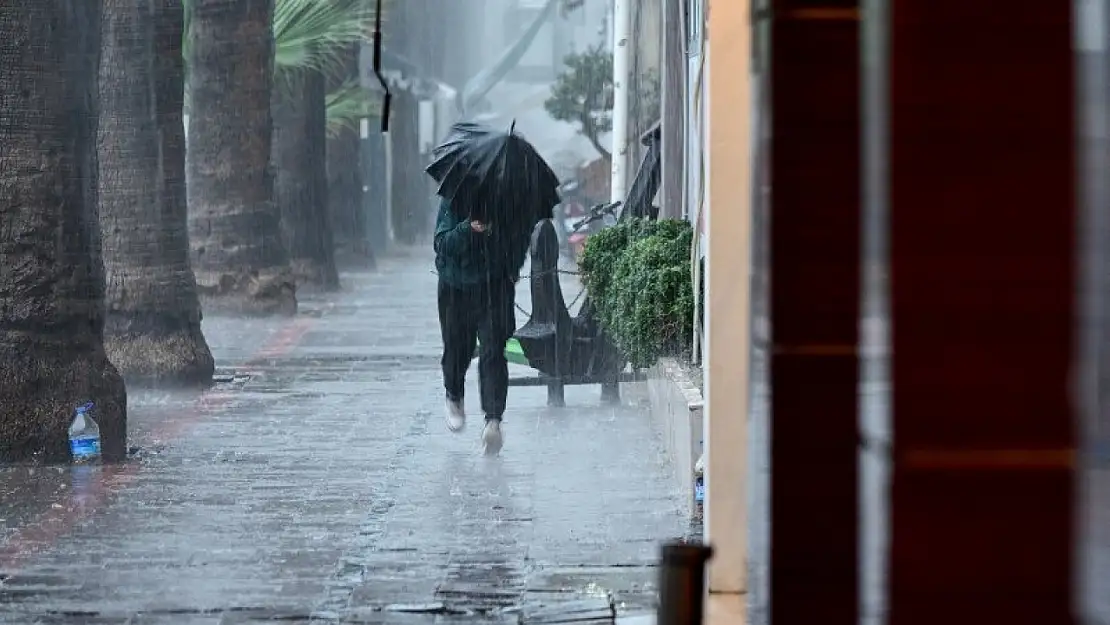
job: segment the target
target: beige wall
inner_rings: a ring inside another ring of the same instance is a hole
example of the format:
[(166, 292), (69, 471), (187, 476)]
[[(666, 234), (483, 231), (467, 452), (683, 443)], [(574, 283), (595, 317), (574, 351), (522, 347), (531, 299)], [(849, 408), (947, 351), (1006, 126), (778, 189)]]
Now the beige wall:
[(708, 239), (705, 376), (706, 388), (706, 537), (715, 550), (709, 569), (710, 592), (743, 592), (747, 590), (747, 484), (750, 326), (751, 153), (750, 146), (751, 104), (749, 0), (709, 0), (707, 33), (708, 40), (707, 85), (708, 105), (708, 207), (706, 217)]

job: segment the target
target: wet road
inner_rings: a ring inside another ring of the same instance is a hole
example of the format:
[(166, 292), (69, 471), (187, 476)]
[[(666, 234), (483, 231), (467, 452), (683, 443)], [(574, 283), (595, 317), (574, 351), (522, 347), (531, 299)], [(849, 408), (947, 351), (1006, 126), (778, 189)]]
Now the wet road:
[[(439, 351), (430, 260), (420, 255), (385, 259), (379, 272), (345, 274), (343, 294), (306, 298), (295, 320), (206, 319), (205, 328), (222, 368), (248, 376), (219, 385), (202, 396), (152, 392), (131, 393), (131, 420), (136, 459), (120, 468), (0, 469), (0, 623), (112, 624), (323, 623), (556, 622), (609, 615), (609, 594), (622, 614), (651, 610), (658, 542), (689, 532), (657, 439), (630, 388), (623, 408), (601, 408), (596, 387), (567, 389), (567, 409), (547, 410), (543, 388), (512, 389), (505, 451), (496, 461), (479, 457), (477, 426), (456, 437), (446, 432), (440, 417)], [(1101, 453), (1086, 472), (1083, 542), (1086, 607), (1093, 623), (1110, 623), (1110, 454)], [(751, 541), (751, 623), (766, 623), (769, 489), (765, 385), (755, 385), (751, 426)], [(863, 454), (864, 623), (881, 623), (886, 461), (873, 451)], [(890, 437), (885, 422), (886, 375), (873, 366), (863, 387), (863, 435), (881, 441)], [(756, 353), (755, 373), (765, 373), (763, 352)]]
[(631, 388), (620, 407), (601, 407), (597, 387), (568, 388), (566, 409), (547, 409), (543, 388), (513, 388), (506, 420), (506, 447), (499, 459), (480, 457), (476, 421), (463, 435), (448, 434), (442, 422), (433, 277), (429, 258), (420, 255), (385, 259), (378, 271), (345, 274), (343, 294), (307, 298), (295, 321), (206, 319), (206, 332), (222, 367), (250, 376), (223, 384), (202, 396), (145, 392), (132, 394), (131, 416), (136, 458), (125, 466), (69, 469), (7, 469), (0, 473), (0, 623), (199, 623), (302, 622), (426, 623), (465, 620), (552, 622), (550, 613), (608, 616), (610, 595), (621, 613), (651, 609), (658, 544), (689, 532), (658, 441)]

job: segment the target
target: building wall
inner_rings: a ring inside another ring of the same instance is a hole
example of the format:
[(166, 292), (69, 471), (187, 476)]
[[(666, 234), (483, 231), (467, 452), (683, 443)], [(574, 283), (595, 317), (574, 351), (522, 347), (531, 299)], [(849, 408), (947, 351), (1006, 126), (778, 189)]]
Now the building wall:
[[(522, 82), (548, 82), (554, 79), (556, 71), (556, 36), (557, 26), (555, 20), (550, 20), (545, 23), (518, 65), (510, 75), (510, 79)], [(516, 0), (516, 5), (509, 8), (505, 21), (505, 38), (502, 49), (506, 48), (519, 36), (524, 33), (536, 18), (543, 12), (548, 0)]]
[(683, 21), (685, 0), (663, 0), (663, 45), (661, 79), (662, 151), (660, 201), (660, 218), (683, 218), (685, 211), (683, 181), (686, 164), (686, 121), (685, 108), (687, 98), (685, 40)]
[(574, 52), (582, 52), (592, 47), (600, 45), (608, 49), (612, 47), (612, 37), (609, 28), (609, 11), (612, 0), (585, 0), (581, 7), (569, 13), (565, 17), (561, 14), (556, 20), (558, 41), (556, 49), (556, 60), (560, 62), (565, 55)]
[[(686, 72), (685, 138), (687, 158), (685, 164), (685, 202), (683, 214), (687, 219), (697, 222), (699, 231), (704, 234), (704, 221), (701, 217), (705, 204), (704, 172), (706, 168), (705, 153), (707, 148), (705, 129), (707, 106), (708, 84), (706, 80), (704, 27), (706, 16), (706, 0), (682, 0), (686, 8), (685, 38)], [(704, 257), (704, 247), (700, 253)]]
[(440, 0), (441, 7), (436, 7), (444, 12), (444, 22), (451, 25), (444, 31), (448, 42), (444, 47), (442, 61), (444, 69), (442, 79), (456, 89), (461, 89), (468, 79), (480, 70), (482, 60), (485, 54), (482, 44), (486, 37), (487, 22), (486, 17), (488, 0), (469, 0), (464, 5), (456, 0)]
[(708, 208), (703, 226), (713, 234), (708, 242), (706, 286), (705, 418), (706, 476), (705, 522), (706, 537), (715, 549), (709, 565), (709, 592), (740, 593), (748, 591), (748, 531), (749, 423), (750, 393), (750, 298), (752, 166), (751, 157), (752, 92), (749, 0), (708, 0), (713, 6), (705, 15), (709, 22), (707, 45), (709, 58), (704, 87), (705, 99), (701, 103), (704, 136), (703, 151), (708, 154), (704, 177)]
[(639, 142), (640, 136), (649, 130), (659, 118), (661, 106), (661, 70), (663, 51), (663, 0), (639, 0), (632, 6), (632, 54), (630, 87), (632, 94), (629, 109), (629, 122), (628, 131), (631, 143), (628, 151), (630, 179), (638, 167), (646, 147)]

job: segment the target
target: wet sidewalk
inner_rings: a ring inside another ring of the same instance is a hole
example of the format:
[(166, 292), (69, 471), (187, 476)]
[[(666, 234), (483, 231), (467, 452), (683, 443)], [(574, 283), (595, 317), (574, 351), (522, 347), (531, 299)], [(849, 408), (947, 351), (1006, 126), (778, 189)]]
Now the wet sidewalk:
[(684, 536), (688, 528), (659, 443), (632, 387), (626, 387), (623, 406), (601, 406), (598, 387), (568, 387), (566, 409), (548, 409), (545, 388), (511, 388), (505, 447), (499, 459), (480, 456), (478, 419), (460, 436), (445, 431), (438, 365), (439, 341), (430, 258), (413, 252), (381, 260), (378, 271), (344, 274), (344, 293), (306, 298), (294, 320), (206, 319), (207, 335), (229, 380), (201, 397), (147, 392), (132, 394), (131, 415), (135, 459), (122, 467), (0, 470), (0, 623), (147, 623), (356, 622), (360, 623), (557, 622), (587, 616), (608, 617), (607, 597), (613, 596), (618, 613), (648, 612), (653, 604), (659, 542)]

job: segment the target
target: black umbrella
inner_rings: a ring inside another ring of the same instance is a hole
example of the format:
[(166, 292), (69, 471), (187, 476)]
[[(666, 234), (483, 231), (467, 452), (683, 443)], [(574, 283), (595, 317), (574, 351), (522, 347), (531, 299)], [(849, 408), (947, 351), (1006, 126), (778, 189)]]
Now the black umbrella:
[(460, 122), (452, 125), (446, 139), (433, 152), (433, 162), (425, 169), (439, 184), (438, 194), (466, 212), (466, 216), (494, 223), (525, 219), (529, 228), (542, 219), (551, 217), (553, 207), (560, 202), (558, 193), (559, 179), (531, 144), (514, 132), (515, 122), (507, 132), (474, 122)]

